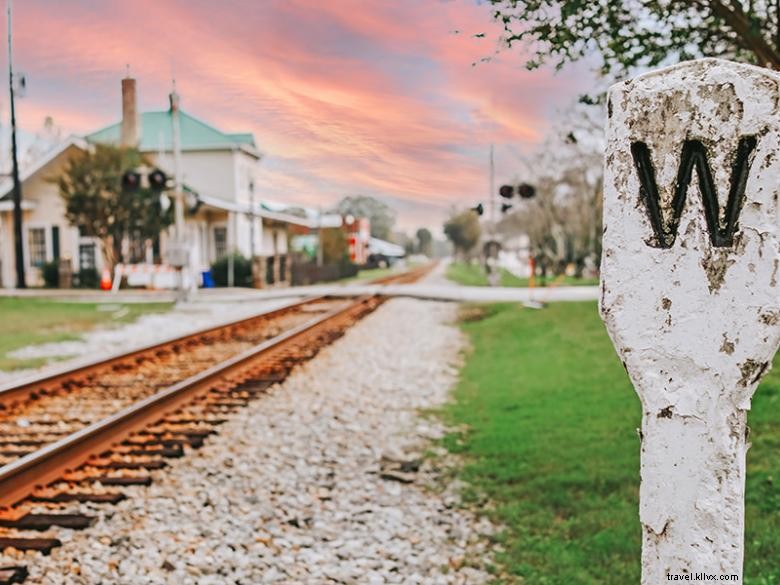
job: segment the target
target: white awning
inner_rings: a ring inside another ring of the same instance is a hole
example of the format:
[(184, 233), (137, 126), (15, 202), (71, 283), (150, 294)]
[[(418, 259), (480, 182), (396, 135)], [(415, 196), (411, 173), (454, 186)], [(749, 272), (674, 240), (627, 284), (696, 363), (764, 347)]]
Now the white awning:
[[(14, 205), (12, 200), (2, 200), (0, 203), (0, 212), (8, 212), (13, 211)], [(22, 210), (34, 210), (37, 206), (37, 202), (23, 199), (21, 205)]]
[[(259, 203), (255, 205), (254, 215), (261, 218), (305, 227), (309, 228), (316, 227), (316, 220), (313, 220), (279, 212), (275, 212), (264, 209)], [(243, 204), (227, 201), (220, 198), (198, 194), (197, 197), (202, 203), (210, 207), (236, 213), (246, 214), (250, 214), (252, 210), (248, 204)]]
[(405, 249), (401, 246), (376, 238), (371, 237), (369, 244), (369, 254), (375, 254), (382, 255), (386, 257), (402, 257), (406, 255)]

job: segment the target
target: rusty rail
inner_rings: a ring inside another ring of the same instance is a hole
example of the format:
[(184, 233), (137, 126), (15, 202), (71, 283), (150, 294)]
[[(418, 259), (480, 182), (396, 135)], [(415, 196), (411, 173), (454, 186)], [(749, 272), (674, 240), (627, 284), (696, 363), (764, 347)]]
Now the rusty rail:
[(108, 367), (175, 344), (184, 343), (229, 328), (246, 326), (254, 321), (272, 318), (283, 314), (310, 303), (324, 300), (326, 296), (312, 296), (294, 302), (247, 317), (180, 336), (167, 339), (144, 346), (138, 347), (126, 353), (118, 353), (54, 372), (35, 377), (0, 385), (0, 408), (22, 400), (32, 395), (45, 394), (48, 389), (60, 385), (66, 381), (89, 373), (94, 370)]
[(244, 368), (250, 363), (329, 322), (341, 316), (347, 316), (365, 309), (367, 304), (375, 300), (372, 296), (358, 300), (347, 307), (332, 311), (285, 332), (220, 364), (176, 384), (124, 409), (112, 416), (92, 424), (58, 441), (48, 445), (5, 466), (0, 469), (0, 507), (13, 506), (28, 497), (37, 488), (45, 485), (61, 476), (67, 471), (75, 469), (88, 462), (91, 456), (102, 452), (184, 404), (219, 380)]
[[(343, 318), (351, 323), (383, 302), (382, 298), (375, 296), (364, 296), (345, 307), (338, 308), (290, 329), (217, 365), (211, 367), (133, 404), (108, 417), (93, 423), (57, 441), (48, 444), (0, 468), (0, 508), (12, 507), (26, 499), (37, 489), (88, 463), (90, 459), (114, 447), (132, 435), (181, 407), (219, 382), (237, 374), (259, 360), (292, 345), (307, 335), (338, 321)], [(71, 379), (78, 379), (79, 375), (120, 362), (163, 347), (264, 318), (272, 317), (326, 297), (309, 297), (299, 302), (293, 303), (247, 318), (134, 350), (129, 353), (110, 357), (69, 370), (27, 381), (20, 385), (0, 388), (0, 404), (14, 396), (16, 400), (25, 393), (41, 392), (42, 388)], [(436, 264), (429, 264), (409, 271), (375, 280), (375, 284), (394, 282), (411, 282), (427, 274)]]

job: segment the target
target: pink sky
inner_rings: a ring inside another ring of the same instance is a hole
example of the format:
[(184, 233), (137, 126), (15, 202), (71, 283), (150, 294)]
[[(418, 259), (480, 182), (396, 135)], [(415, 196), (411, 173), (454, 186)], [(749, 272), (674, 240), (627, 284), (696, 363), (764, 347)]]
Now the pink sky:
[[(573, 104), (578, 95), (589, 90), (593, 79), (584, 67), (569, 68), (555, 76), (551, 70), (525, 71), (518, 49), (494, 55), (500, 28), (491, 20), (489, 4), (472, 0), (140, 0), (75, 0), (59, 3), (36, 0), (14, 2), (15, 67), (28, 75), (28, 95), (17, 103), (20, 126), (34, 132), (49, 114), (68, 133), (83, 134), (118, 120), (120, 109), (119, 81), (128, 63), (138, 82), (141, 110), (165, 109), (173, 71), (185, 111), (226, 131), (251, 131), (265, 157), (257, 193), (272, 201), (326, 208), (345, 195), (367, 194), (380, 198), (398, 210), (400, 227), (411, 230), (424, 224), (437, 229), (452, 206), (467, 207), (487, 197), (489, 144), (496, 144), (496, 181), (509, 180), (519, 172), (519, 158), (541, 140), (557, 112)], [(492, 55), (490, 62), (472, 64)]]

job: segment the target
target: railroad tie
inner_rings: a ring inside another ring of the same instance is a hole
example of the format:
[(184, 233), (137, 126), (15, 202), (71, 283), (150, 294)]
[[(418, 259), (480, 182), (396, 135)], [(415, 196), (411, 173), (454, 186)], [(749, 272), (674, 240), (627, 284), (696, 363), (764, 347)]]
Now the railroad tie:
[(8, 585), (22, 583), (28, 575), (28, 571), (26, 567), (22, 566), (0, 566), (0, 585)]

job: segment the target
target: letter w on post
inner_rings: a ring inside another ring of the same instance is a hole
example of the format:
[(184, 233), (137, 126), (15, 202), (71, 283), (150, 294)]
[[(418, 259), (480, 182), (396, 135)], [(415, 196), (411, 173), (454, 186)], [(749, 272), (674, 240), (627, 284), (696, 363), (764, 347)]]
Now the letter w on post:
[(733, 237), (737, 229), (739, 216), (744, 200), (746, 183), (757, 141), (754, 135), (740, 138), (732, 169), (729, 194), (722, 221), (717, 192), (708, 160), (706, 147), (700, 140), (686, 140), (683, 144), (679, 168), (672, 201), (670, 219), (665, 221), (661, 206), (650, 150), (646, 143), (639, 141), (631, 143), (631, 151), (640, 181), (640, 195), (647, 208), (650, 222), (655, 236), (655, 247), (671, 248), (676, 238), (681, 217), (685, 204), (693, 169), (696, 168), (700, 191), (702, 195), (706, 221), (712, 245), (716, 247), (732, 247)]

